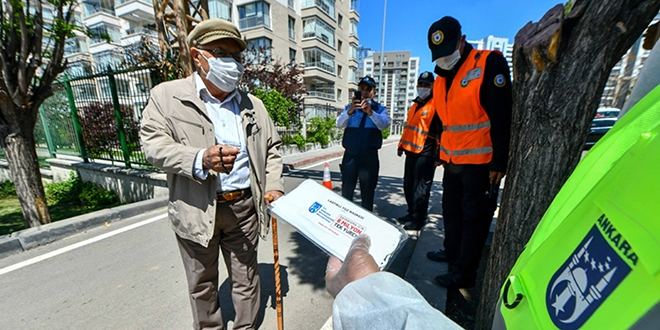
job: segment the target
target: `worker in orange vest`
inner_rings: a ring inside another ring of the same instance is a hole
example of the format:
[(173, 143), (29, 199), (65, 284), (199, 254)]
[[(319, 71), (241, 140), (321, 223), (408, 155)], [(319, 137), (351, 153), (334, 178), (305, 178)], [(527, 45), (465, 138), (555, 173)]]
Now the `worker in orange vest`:
[(428, 32), (428, 45), (431, 51), (437, 77), (434, 82), (433, 97), (436, 109), (443, 126), (439, 157), (444, 163), (443, 190), (442, 206), (445, 231), (444, 250), (427, 252), (428, 259), (450, 262), (449, 272), (435, 277), (435, 281), (442, 286), (450, 288), (468, 288), (474, 286), (481, 254), (485, 244), (496, 207), (500, 182), (505, 174), (508, 160), (511, 122), (512, 92), (509, 68), (506, 60), (499, 51), (476, 50), (466, 41), (458, 21), (452, 17), (446, 16), (431, 25)]
[(417, 96), (408, 112), (407, 122), (398, 145), (397, 155), (400, 157), (405, 151), (406, 155), (403, 186), (408, 209), (406, 215), (397, 219), (400, 223), (404, 224), (404, 230), (419, 230), (424, 226), (427, 216), (430, 193), (438, 157), (438, 149), (442, 128), (442, 124), (436, 112), (432, 97), (432, 90), (434, 79), (433, 72), (423, 72), (417, 79)]

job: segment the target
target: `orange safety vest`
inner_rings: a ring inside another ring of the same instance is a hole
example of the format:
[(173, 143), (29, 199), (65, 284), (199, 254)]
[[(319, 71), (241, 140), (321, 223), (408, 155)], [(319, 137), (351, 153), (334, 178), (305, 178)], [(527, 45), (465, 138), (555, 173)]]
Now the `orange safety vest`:
[(400, 140), (398, 146), (400, 148), (416, 154), (423, 152), (424, 145), (428, 136), (431, 123), (436, 112), (433, 99), (429, 100), (422, 106), (417, 109), (418, 104), (414, 102), (408, 112), (407, 119), (407, 123), (404, 129)]
[(480, 103), (480, 89), (482, 85), (485, 69), (486, 59), (491, 51), (473, 50), (457, 72), (448, 93), (446, 87), (446, 79), (440, 76), (437, 77), (434, 83), (433, 97), (436, 110), (443, 124), (443, 133), (440, 148), (440, 159), (449, 163), (460, 164), (488, 164), (492, 159), (492, 142), (490, 136), (490, 119)]

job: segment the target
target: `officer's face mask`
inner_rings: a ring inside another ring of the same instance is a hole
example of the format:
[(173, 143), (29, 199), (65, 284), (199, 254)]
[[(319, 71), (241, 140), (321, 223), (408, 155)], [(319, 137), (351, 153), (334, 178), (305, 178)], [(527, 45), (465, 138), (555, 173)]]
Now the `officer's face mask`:
[(461, 58), (459, 49), (458, 48), (455, 52), (450, 55), (436, 59), (435, 62), (437, 66), (444, 70), (448, 71), (453, 69), (460, 59)]
[(417, 92), (420, 99), (424, 100), (430, 96), (431, 90), (431, 88), (425, 87), (417, 87)]
[[(231, 57), (223, 58), (208, 58), (201, 52), (199, 53), (207, 60), (209, 67), (209, 71), (204, 73), (206, 74), (206, 78), (218, 88), (224, 92), (230, 92), (236, 89), (238, 83), (242, 77), (244, 70), (243, 65)], [(201, 66), (200, 67), (201, 71), (205, 71)]]

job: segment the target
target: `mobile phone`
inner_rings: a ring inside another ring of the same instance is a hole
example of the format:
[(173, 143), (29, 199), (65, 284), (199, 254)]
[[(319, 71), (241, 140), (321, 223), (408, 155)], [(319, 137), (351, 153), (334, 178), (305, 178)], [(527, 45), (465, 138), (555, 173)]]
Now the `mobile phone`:
[(354, 92), (354, 97), (352, 98), (362, 100), (362, 95), (361, 91), (358, 90)]

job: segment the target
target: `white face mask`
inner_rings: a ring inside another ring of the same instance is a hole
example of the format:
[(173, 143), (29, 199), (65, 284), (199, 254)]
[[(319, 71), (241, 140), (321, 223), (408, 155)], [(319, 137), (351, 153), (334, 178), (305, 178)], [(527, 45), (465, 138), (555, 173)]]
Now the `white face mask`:
[(419, 98), (423, 100), (430, 96), (431, 90), (431, 88), (423, 87), (417, 87), (417, 91)]
[[(201, 51), (200, 53), (207, 61), (209, 65), (209, 72), (205, 72), (206, 78), (218, 88), (225, 92), (230, 92), (236, 89), (238, 83), (241, 79), (244, 71), (244, 66), (233, 58), (207, 58)], [(201, 71), (205, 71), (201, 66), (200, 67)]]
[(460, 59), (461, 57), (458, 48), (455, 52), (447, 56), (439, 58), (435, 60), (436, 65), (442, 69), (448, 71), (453, 69)]

